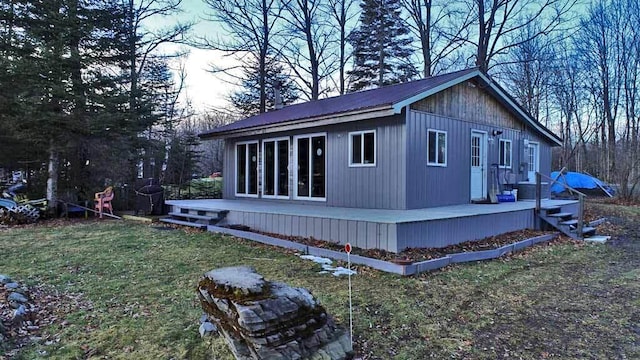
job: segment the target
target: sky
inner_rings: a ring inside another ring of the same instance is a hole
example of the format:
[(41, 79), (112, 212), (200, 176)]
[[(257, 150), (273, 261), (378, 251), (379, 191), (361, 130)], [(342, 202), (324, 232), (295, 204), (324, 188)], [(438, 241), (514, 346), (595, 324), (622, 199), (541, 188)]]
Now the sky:
[[(212, 64), (220, 65), (229, 64), (233, 62), (229, 57), (225, 57), (222, 52), (175, 45), (165, 46), (165, 51), (169, 52), (177, 50), (188, 50), (188, 55), (184, 61), (184, 65), (186, 73), (185, 88), (183, 92), (183, 100), (189, 98), (194, 109), (199, 113), (214, 107), (222, 107), (228, 104), (227, 97), (232, 88), (229, 84), (223, 81), (220, 77), (209, 72)], [(191, 35), (198, 37), (216, 35), (216, 24), (203, 20), (207, 11), (207, 7), (202, 0), (183, 0), (183, 12), (180, 17), (171, 19), (164, 19), (162, 23), (172, 24), (176, 21), (193, 21), (197, 22)]]

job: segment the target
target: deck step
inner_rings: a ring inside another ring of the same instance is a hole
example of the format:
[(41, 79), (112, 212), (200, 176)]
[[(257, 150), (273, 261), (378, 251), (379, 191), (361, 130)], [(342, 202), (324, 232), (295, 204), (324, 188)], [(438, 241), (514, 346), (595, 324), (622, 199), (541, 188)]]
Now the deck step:
[[(583, 226), (582, 233), (583, 237), (588, 237), (595, 234), (596, 228), (592, 227), (585, 226), (584, 228)], [(576, 229), (575, 231), (577, 231)]]
[(209, 221), (210, 221), (217, 218), (216, 217), (201, 215), (185, 213), (175, 212), (171, 212), (167, 214), (174, 217), (186, 218), (191, 219), (195, 219)]
[(561, 209), (561, 207), (557, 206), (549, 206), (547, 207), (542, 207), (541, 210), (546, 212), (547, 214), (551, 214), (551, 213), (560, 211)]
[(566, 218), (573, 217), (573, 214), (571, 213), (564, 212), (561, 212), (557, 213), (549, 214), (546, 216), (550, 217), (555, 218)]
[(559, 222), (559, 225), (576, 226), (577, 226), (578, 222), (578, 220), (576, 219), (570, 219), (572, 220), (563, 221)]
[(168, 217), (159, 219), (162, 222), (174, 224), (179, 225), (194, 227), (202, 229), (206, 229), (208, 225), (204, 224), (198, 223), (180, 220)]
[(597, 236), (593, 236), (585, 238), (584, 241), (598, 243), (606, 243), (611, 238), (610, 236), (596, 235)]

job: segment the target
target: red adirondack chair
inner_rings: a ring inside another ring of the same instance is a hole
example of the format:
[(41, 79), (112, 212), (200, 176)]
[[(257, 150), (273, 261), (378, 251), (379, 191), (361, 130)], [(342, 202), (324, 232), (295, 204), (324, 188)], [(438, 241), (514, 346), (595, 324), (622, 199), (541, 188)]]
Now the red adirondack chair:
[(113, 188), (109, 185), (104, 191), (95, 193), (95, 198), (94, 198), (96, 214), (101, 218), (103, 217), (103, 211), (108, 210), (111, 215), (113, 215), (113, 211), (111, 203), (114, 197), (114, 193)]

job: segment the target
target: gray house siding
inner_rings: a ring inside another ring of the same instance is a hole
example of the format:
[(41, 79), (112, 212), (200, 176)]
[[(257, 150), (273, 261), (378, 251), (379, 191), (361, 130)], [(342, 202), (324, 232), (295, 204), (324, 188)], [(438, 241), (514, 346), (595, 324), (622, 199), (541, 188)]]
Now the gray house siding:
[[(288, 199), (274, 199), (270, 201), (345, 207), (384, 209), (406, 209), (406, 193), (404, 189), (406, 170), (405, 138), (406, 134), (403, 114), (392, 117), (361, 121), (331, 126), (311, 128), (301, 131), (284, 132), (259, 136), (228, 139), (225, 143), (223, 199), (235, 199), (235, 147), (237, 142), (252, 140), (260, 140), (260, 158), (262, 140), (271, 138), (290, 137), (289, 163), (291, 168), (294, 161), (293, 146), (293, 136), (315, 133), (326, 133), (326, 201), (293, 200), (293, 171), (289, 175), (289, 185), (290, 193)], [(349, 167), (349, 131), (376, 130), (376, 167)]]
[[(547, 174), (550, 172), (551, 154), (551, 145), (529, 131), (522, 122), (509, 112), (494, 98), (467, 82), (453, 87), (428, 98), (413, 104), (407, 120), (407, 209), (413, 209), (470, 203), (471, 130), (485, 131), (489, 140), (487, 147), (487, 167), (485, 172), (488, 192), (495, 180), (495, 172), (492, 178), (492, 164), (499, 164), (499, 139), (506, 139), (512, 141), (512, 169), (499, 169), (500, 179), (508, 171), (516, 175), (516, 182), (527, 179), (527, 170), (524, 166), (525, 158), (524, 139), (538, 142), (540, 146), (540, 171)], [(447, 131), (447, 167), (431, 166), (427, 165), (427, 129)], [(492, 136), (492, 130), (503, 131), (500, 135)]]

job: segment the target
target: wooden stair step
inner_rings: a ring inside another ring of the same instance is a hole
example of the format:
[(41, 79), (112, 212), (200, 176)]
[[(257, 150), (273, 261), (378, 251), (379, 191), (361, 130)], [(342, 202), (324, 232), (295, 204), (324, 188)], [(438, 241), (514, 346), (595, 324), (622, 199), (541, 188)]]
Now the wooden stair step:
[(185, 218), (203, 220), (209, 221), (215, 219), (216, 219), (216, 217), (201, 215), (185, 213), (173, 212), (171, 212), (167, 214), (174, 217), (176, 217)]
[(561, 212), (559, 213), (555, 213), (546, 215), (549, 217), (558, 218), (562, 218), (573, 217), (574, 214), (573, 213)]
[(557, 206), (549, 206), (547, 207), (541, 207), (541, 210), (546, 212), (547, 213), (555, 212), (556, 211), (560, 211), (561, 209), (561, 207)]
[(558, 223), (561, 225), (576, 226), (578, 224), (578, 220), (576, 219), (570, 219), (572, 220), (562, 221)]
[(206, 229), (208, 225), (198, 223), (180, 220), (168, 217), (169, 218), (161, 218), (160, 221), (162, 222), (174, 224), (179, 225), (194, 227), (202, 229)]
[(596, 228), (592, 227), (585, 226), (582, 230), (582, 235), (585, 236), (589, 236), (595, 234)]

